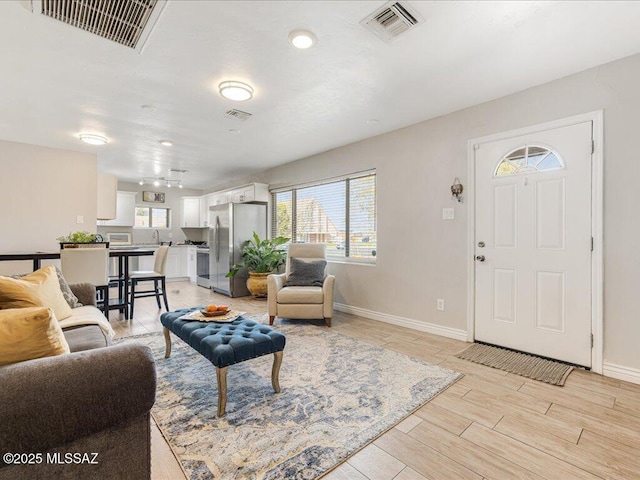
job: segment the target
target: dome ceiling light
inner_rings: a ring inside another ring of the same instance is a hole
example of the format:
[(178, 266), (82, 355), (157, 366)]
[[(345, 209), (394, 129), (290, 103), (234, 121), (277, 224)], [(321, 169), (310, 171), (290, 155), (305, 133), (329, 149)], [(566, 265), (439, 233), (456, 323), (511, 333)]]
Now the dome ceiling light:
[(103, 136), (94, 134), (81, 133), (79, 136), (80, 140), (87, 144), (94, 145), (105, 145), (107, 142), (107, 138)]
[(305, 30), (295, 30), (290, 33), (288, 37), (291, 44), (295, 47), (299, 49), (307, 49), (314, 46), (317, 40), (316, 36), (312, 32)]
[(241, 82), (235, 81), (226, 81), (219, 84), (219, 91), (222, 96), (230, 100), (237, 101), (244, 101), (248, 100), (252, 98), (254, 90), (250, 85)]

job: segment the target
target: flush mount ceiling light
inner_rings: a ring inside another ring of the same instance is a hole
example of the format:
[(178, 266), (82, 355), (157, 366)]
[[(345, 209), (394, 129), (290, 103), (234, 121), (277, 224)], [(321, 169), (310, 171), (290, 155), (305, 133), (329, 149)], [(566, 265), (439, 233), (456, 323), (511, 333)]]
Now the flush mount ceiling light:
[(103, 136), (92, 134), (81, 133), (79, 136), (80, 140), (84, 142), (85, 143), (92, 145), (105, 145), (107, 142), (107, 138)]
[(173, 142), (169, 140), (160, 140), (159, 142), (161, 145), (169, 147), (173, 145)]
[(236, 101), (245, 101), (251, 99), (253, 95), (254, 89), (249, 85), (241, 82), (233, 81), (226, 81), (219, 84), (219, 91), (222, 96), (228, 99)]
[(315, 45), (317, 38), (312, 32), (304, 30), (295, 30), (290, 33), (288, 37), (291, 44), (295, 47), (299, 49), (307, 49)]

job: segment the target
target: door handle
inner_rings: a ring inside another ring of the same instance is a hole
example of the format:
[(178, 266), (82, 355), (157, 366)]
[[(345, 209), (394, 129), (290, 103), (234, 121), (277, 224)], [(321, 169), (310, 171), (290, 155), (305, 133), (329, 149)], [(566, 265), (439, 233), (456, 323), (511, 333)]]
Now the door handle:
[(218, 262), (220, 258), (220, 223), (219, 216), (217, 216), (216, 219), (216, 240), (215, 238), (216, 246), (216, 261)]
[(485, 256), (483, 255), (479, 255), (475, 257), (475, 260), (480, 262), (484, 262), (485, 260)]

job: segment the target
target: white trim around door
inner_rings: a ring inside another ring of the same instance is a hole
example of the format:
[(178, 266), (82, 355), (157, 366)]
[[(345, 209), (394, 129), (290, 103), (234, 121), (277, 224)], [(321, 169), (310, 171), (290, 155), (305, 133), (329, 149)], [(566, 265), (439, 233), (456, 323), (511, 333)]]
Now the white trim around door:
[(469, 140), (467, 144), (468, 160), (468, 193), (466, 197), (468, 201), (468, 239), (467, 284), (467, 341), (471, 342), (475, 340), (475, 215), (475, 145), (567, 126), (589, 121), (593, 123), (593, 139), (594, 145), (592, 159), (592, 224), (593, 250), (591, 259), (592, 265), (592, 309), (592, 327), (593, 341), (591, 370), (596, 373), (603, 374), (603, 158), (603, 111), (600, 110), (519, 129)]

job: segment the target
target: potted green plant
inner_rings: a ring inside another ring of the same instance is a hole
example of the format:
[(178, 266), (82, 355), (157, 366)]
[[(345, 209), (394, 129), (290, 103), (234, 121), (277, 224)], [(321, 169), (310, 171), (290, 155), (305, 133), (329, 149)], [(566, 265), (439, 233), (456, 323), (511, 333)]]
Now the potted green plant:
[(102, 235), (98, 234), (92, 234), (86, 231), (78, 231), (76, 232), (70, 233), (66, 236), (61, 236), (56, 239), (60, 244), (61, 249), (68, 248), (80, 248), (104, 246), (108, 248), (108, 242), (104, 242)]
[(257, 233), (253, 232), (253, 239), (249, 240), (243, 247), (241, 251), (241, 263), (233, 265), (230, 271), (226, 276), (231, 277), (235, 276), (241, 269), (247, 269), (249, 274), (247, 281), (247, 288), (252, 295), (258, 297), (264, 297), (267, 293), (267, 284), (266, 277), (271, 273), (275, 272), (285, 263), (286, 257), (286, 250), (280, 247), (291, 239), (283, 237), (278, 237), (271, 239), (260, 239)]

